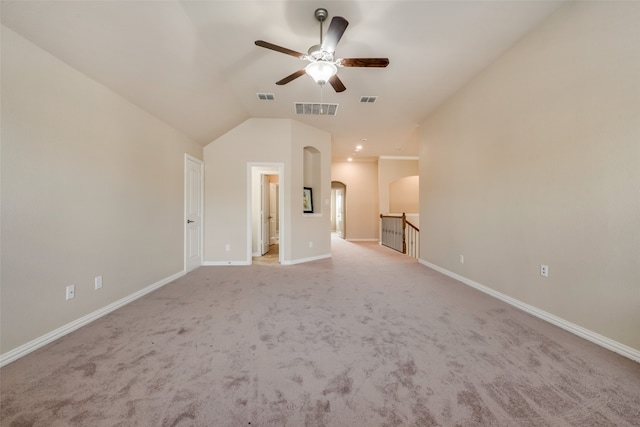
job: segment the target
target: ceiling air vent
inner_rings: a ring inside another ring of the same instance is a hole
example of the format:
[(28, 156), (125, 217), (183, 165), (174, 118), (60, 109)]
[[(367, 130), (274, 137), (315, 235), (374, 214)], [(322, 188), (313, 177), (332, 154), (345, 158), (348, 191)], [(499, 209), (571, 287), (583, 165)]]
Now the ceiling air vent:
[(275, 100), (275, 95), (272, 93), (257, 93), (257, 96), (259, 100)]
[(378, 97), (376, 96), (363, 96), (360, 98), (360, 102), (363, 103), (375, 103)]
[(295, 110), (295, 114), (300, 115), (320, 115), (335, 116), (337, 112), (338, 106), (340, 104), (328, 103), (311, 103), (295, 102), (294, 105)]

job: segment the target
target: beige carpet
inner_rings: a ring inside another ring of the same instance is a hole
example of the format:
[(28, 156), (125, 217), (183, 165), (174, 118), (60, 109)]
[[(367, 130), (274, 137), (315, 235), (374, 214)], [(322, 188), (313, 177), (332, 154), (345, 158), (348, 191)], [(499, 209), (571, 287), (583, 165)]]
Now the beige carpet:
[(585, 341), (418, 264), (415, 260), (373, 243), (354, 244), (339, 239), (333, 240), (333, 258), (291, 266), (203, 267), (149, 295), (1, 369), (1, 426), (420, 426), (627, 426), (640, 424), (640, 365)]

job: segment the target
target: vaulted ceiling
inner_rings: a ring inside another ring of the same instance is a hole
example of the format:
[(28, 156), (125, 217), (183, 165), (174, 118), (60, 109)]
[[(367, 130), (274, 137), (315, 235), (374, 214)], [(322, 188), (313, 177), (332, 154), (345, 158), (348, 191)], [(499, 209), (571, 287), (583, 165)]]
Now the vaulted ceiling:
[[(334, 160), (362, 160), (381, 156), (416, 156), (418, 152), (418, 126), (433, 110), (557, 9), (561, 1), (268, 1), (1, 1), (2, 23), (89, 77), (99, 82), (204, 146), (250, 117), (291, 118), (330, 132)], [(291, 56), (256, 46), (254, 41), (262, 40), (303, 53), (320, 41), (320, 24), (313, 15), (318, 7), (326, 8), (329, 14), (324, 31), (334, 15), (346, 18), (350, 23), (336, 49), (336, 57), (388, 57), (391, 63), (387, 68), (339, 68), (338, 73), (347, 90), (338, 94), (328, 84), (322, 88), (306, 75), (280, 87), (275, 82), (304, 67), (306, 62)], [(336, 116), (295, 115), (294, 102), (339, 103)], [(259, 100), (257, 93), (273, 93), (274, 101)], [(376, 103), (360, 103), (362, 96), (378, 96)], [(364, 149), (355, 152), (360, 143)]]

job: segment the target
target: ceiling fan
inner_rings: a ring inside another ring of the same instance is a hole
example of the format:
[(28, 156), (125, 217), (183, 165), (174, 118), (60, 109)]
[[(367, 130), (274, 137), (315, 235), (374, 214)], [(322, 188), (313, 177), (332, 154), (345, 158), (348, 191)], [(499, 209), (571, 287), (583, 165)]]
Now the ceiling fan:
[(335, 49), (348, 25), (348, 21), (342, 17), (337, 16), (332, 18), (326, 35), (323, 40), (322, 25), (328, 15), (327, 9), (319, 8), (314, 11), (315, 18), (320, 22), (320, 44), (312, 46), (306, 55), (262, 40), (255, 41), (255, 45), (293, 56), (310, 62), (307, 66), (276, 82), (277, 85), (284, 85), (305, 74), (309, 75), (321, 86), (328, 82), (336, 92), (342, 92), (347, 89), (337, 75), (337, 67), (386, 67), (389, 63), (389, 58), (335, 58)]

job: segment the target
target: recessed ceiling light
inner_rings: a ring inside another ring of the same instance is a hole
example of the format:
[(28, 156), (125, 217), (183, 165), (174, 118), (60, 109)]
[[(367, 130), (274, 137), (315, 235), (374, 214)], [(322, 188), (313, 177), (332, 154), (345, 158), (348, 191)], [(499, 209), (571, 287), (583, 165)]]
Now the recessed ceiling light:
[(358, 151), (362, 150), (363, 146), (362, 148), (362, 145), (358, 145), (357, 147), (356, 145), (356, 151)]
[(349, 162), (352, 162), (353, 159), (350, 157), (347, 159)]

